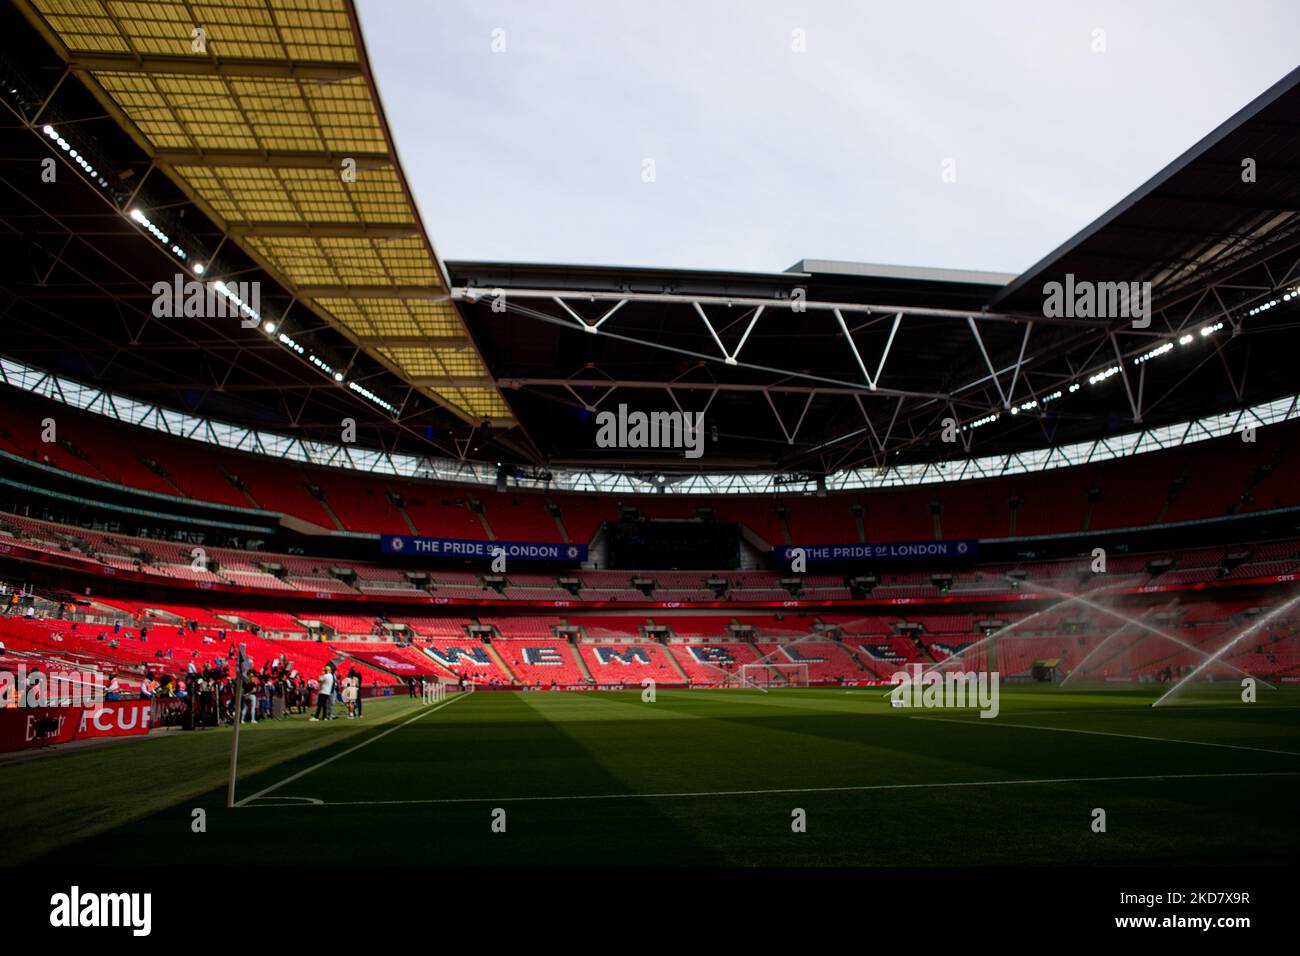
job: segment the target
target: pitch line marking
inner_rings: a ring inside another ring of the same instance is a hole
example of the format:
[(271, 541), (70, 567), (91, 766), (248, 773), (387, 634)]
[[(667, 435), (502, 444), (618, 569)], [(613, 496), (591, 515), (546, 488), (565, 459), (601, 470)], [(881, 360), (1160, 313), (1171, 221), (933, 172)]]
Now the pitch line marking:
[[(299, 779), (329, 764), (387, 736), (432, 713), (468, 696), (463, 693), (423, 710), (414, 716), (339, 753), (325, 759), (273, 785), (234, 803), (235, 808), (244, 807), (289, 783)], [(311, 800), (315, 798), (291, 798)], [(322, 803), (318, 801), (310, 806)]]
[(767, 795), (886, 791), (900, 790), (1088, 783), (1185, 780), (1190, 779), (1300, 777), (1300, 771), (1262, 771), (1258, 772), (1226, 772), (1061, 778), (1027, 779), (820, 787), (687, 792), (595, 794), (560, 796), (518, 796), (344, 801), (328, 802), (316, 801), (292, 806), (331, 806), (439, 805), (485, 803), (591, 801), (599, 800), (701, 798)]
[(324, 801), (316, 798), (308, 797), (282, 796), (267, 796), (262, 798), (265, 801), (287, 801), (286, 805), (321, 805)]
[[(1196, 741), (1072, 728), (1061, 728), (1009, 723), (994, 720), (989, 726), (995, 726), (1051, 732), (1081, 734), (1144, 740), (1165, 743), (1212, 747), (1290, 756), (1300, 757), (1300, 752), (1285, 751), (1273, 749), (1204, 741)], [(966, 725), (974, 725), (977, 721), (949, 718), (910, 716), (914, 720), (919, 720)]]
[[(1149, 713), (1152, 707), (1149, 702), (1119, 704), (1115, 703), (1101, 703), (1089, 712), (1107, 715), (1114, 714)], [(1017, 708), (1013, 709), (1003, 708), (1003, 713), (1012, 713), (1018, 716), (1035, 716), (1051, 714), (1079, 714), (1081, 709), (1075, 707), (1059, 709)], [(1251, 711), (1263, 711), (1267, 710), (1290, 711), (1300, 710), (1300, 705), (1288, 704), (1255, 703), (1251, 705)], [(1178, 713), (1206, 711), (1223, 711), (1225, 704), (1183, 705), (1179, 704), (1177, 709)], [(919, 720), (919, 715), (906, 715)]]

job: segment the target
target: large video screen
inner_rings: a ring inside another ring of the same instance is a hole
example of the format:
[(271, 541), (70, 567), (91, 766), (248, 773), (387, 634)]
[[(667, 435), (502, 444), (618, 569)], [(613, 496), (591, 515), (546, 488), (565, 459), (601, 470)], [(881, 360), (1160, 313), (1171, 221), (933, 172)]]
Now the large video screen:
[(610, 567), (616, 569), (645, 569), (724, 570), (737, 568), (739, 560), (739, 526), (733, 523), (666, 521), (643, 521), (610, 522), (606, 526)]

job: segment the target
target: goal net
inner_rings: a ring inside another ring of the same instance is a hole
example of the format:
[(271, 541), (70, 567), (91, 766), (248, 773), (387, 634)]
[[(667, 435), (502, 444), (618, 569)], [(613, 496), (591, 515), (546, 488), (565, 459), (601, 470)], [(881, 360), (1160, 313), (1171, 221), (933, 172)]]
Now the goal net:
[(739, 686), (745, 686), (765, 689), (785, 687), (809, 687), (808, 665), (804, 663), (761, 663), (741, 665)]

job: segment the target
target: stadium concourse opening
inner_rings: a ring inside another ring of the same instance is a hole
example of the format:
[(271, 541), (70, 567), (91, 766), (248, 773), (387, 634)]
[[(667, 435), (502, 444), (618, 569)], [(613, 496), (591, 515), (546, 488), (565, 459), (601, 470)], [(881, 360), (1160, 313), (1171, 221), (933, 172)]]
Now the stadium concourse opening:
[[(7, 322), (0, 363), (0, 858), (7, 873), (70, 874), (63, 906), (106, 867), (304, 865), (385, 866), (955, 867), (983, 867), (1256, 867), (1294, 864), (1300, 851), (1300, 711), (1300, 403), (1292, 359), (1300, 345), (1300, 69), (1267, 88), (1198, 142), (1170, 144), (1164, 169), (1018, 274), (803, 259), (783, 272), (442, 259), (430, 237), (385, 109), (360, 15), (351, 0), (218, 0), (202, 5), (22, 0), (1, 12), (0, 288)], [(380, 888), (361, 886), (342, 906), (358, 913)], [(1199, 915), (1240, 917), (1224, 900)], [(172, 893), (152, 869), (139, 885)]]

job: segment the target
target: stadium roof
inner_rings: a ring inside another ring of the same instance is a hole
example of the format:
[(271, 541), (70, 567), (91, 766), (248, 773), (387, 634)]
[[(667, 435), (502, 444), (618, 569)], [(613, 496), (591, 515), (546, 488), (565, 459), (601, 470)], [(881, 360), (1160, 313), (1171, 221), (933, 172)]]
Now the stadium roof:
[(343, 0), (207, 0), (197, 8), (181, 3), (127, 4), (96, 0), (21, 0), (20, 6), (61, 57), (160, 170), (167, 174), (211, 221), (295, 296), (389, 368), (422, 381), (421, 389), (469, 422), (511, 423), (511, 417), (446, 294), (445, 273), (424, 228), (400, 166), (365, 55), (353, 6)]
[(973, 270), (933, 268), (897, 265), (870, 264), (832, 260), (804, 259), (790, 267), (789, 272), (796, 273), (871, 277), (920, 280), (924, 281), (969, 283), (985, 285), (1004, 286), (1017, 278), (1015, 274)]
[[(1020, 452), (1211, 415), (1285, 395), (1293, 381), (1300, 282), (1300, 80), (1300, 69), (1288, 75), (1082, 232), (1018, 278), (998, 273), (802, 260), (784, 274), (751, 274), (561, 265), (450, 262), (454, 295), (468, 303), (470, 327), (544, 460), (596, 467), (610, 460), (592, 445), (584, 414), (616, 404), (706, 410), (721, 433), (710, 449), (712, 466), (829, 473), (856, 466), (937, 461), (974, 453)], [(1130, 316), (1048, 317), (1044, 306), (1046, 282), (1151, 283), (1151, 324), (1139, 328)], [(941, 441), (945, 418), (960, 423), (960, 444)]]
[[(797, 476), (1035, 451), (1199, 419), (1293, 395), (1300, 275), (1300, 70), (1289, 75), (1088, 228), (1022, 275), (803, 259), (788, 271), (763, 273), (527, 263), (441, 262), (427, 238), (386, 128), (350, 4), (341, 0), (232, 0), (203, 7), (206, 50), (190, 53), (192, 22), (184, 5), (26, 0), (0, 14), (10, 45), (0, 57), (5, 147), (0, 156), (0, 285), (10, 329), (0, 351), (22, 363), (164, 408), (316, 441), (338, 441), (340, 416), (359, 418), (359, 443), (388, 453), (637, 473), (761, 472)], [(213, 264), (209, 275), (265, 279), (263, 328), (208, 321), (162, 322), (149, 316), (150, 286), (180, 262)], [(706, 411), (705, 457), (597, 448), (592, 415), (621, 403), (648, 410)], [(1145, 330), (1126, 320), (1045, 316), (1042, 284), (1068, 275), (1091, 282), (1152, 281), (1155, 315)], [(58, 190), (35, 186), (29, 171), (52, 157), (62, 164)], [(956, 443), (940, 440), (944, 418), (960, 425)], [(1242, 158), (1255, 160), (1255, 182), (1242, 181)], [(358, 161), (355, 183), (339, 175), (348, 158)]]
[(1238, 111), (1092, 223), (1012, 281), (992, 301), (998, 308), (1034, 308), (1041, 300), (1041, 284), (1071, 272), (1079, 277), (1105, 277), (1113, 281), (1151, 281), (1166, 309), (1197, 294), (1209, 280), (1226, 278), (1246, 272), (1272, 249), (1293, 247), (1300, 206), (1300, 168), (1297, 164), (1297, 138), (1300, 133), (1300, 72), (1298, 68)]

